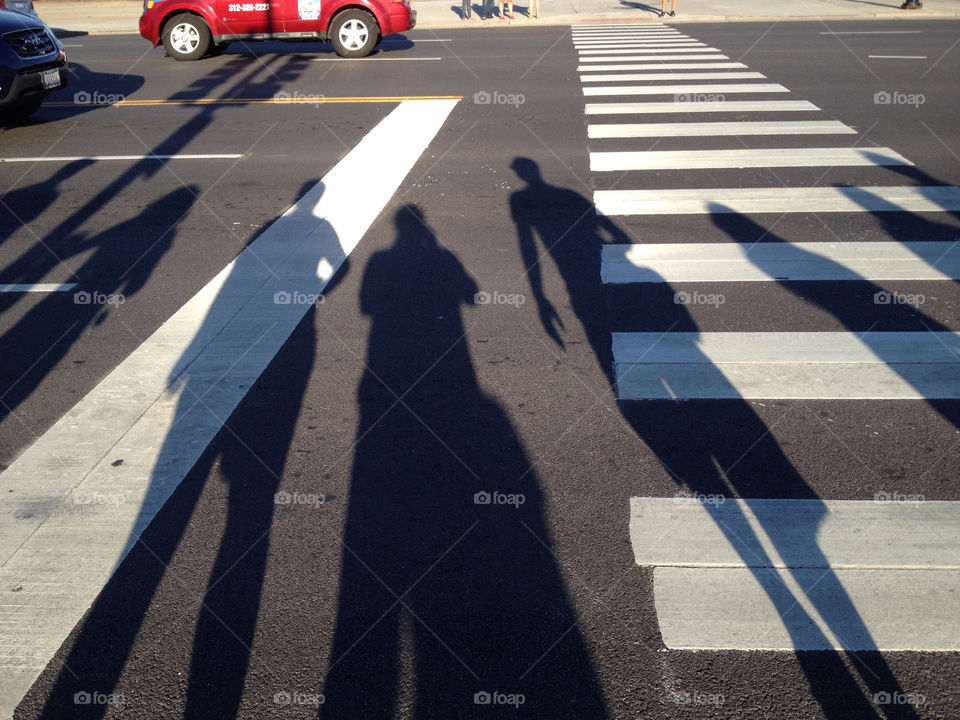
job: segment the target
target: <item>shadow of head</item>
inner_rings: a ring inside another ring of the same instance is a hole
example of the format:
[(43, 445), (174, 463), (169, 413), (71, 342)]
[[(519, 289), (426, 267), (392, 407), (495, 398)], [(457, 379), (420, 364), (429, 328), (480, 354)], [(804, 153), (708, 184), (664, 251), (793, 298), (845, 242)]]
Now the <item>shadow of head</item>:
[(519, 177), (530, 185), (537, 185), (544, 184), (539, 166), (535, 161), (525, 157), (518, 157), (513, 160), (510, 166)]

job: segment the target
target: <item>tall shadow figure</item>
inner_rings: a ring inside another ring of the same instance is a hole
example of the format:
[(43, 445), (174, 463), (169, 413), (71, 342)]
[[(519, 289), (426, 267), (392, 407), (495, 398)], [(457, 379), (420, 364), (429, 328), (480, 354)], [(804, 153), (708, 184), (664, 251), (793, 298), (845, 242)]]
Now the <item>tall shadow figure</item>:
[[(290, 303), (276, 303), (274, 292), (292, 291), (319, 292), (316, 268), (323, 259), (333, 268), (347, 264), (334, 231), (328, 227), (300, 241), (317, 243), (313, 263), (298, 258), (292, 271), (286, 246), (265, 255), (241, 254), (212, 301), (197, 332), (167, 378), (168, 388), (178, 393), (173, 423), (162, 444), (145, 496), (113, 575), (77, 631), (40, 715), (47, 720), (65, 716), (99, 718), (107, 711), (107, 705), (76, 706), (73, 694), (94, 688), (108, 696), (116, 690), (156, 593), (190, 521), (206, 480), (217, 464), (229, 488), (224, 528), (204, 594), (196, 599), (200, 607), (193, 643), (184, 718), (236, 717), (244, 687), (263, 588), (277, 488), (285, 463), (316, 350), (311, 311), (290, 313)], [(234, 382), (242, 375), (252, 384), (260, 375), (258, 341), (269, 334), (287, 338), (283, 348), (263, 372), (268, 387), (276, 388), (268, 397), (250, 392), (234, 410), (235, 395), (210, 393), (220, 382)], [(157, 170), (143, 161), (134, 166), (61, 225), (69, 228), (89, 217), (116, 193), (122, 182), (148, 177)], [(224, 90), (224, 98), (240, 91), (267, 70), (271, 78), (259, 85), (265, 93), (277, 91), (282, 80), (300, 73), (306, 60), (278, 67), (279, 76), (261, 63)], [(213, 122), (216, 110), (207, 106), (158, 145), (156, 155), (182, 147)], [(177, 95), (188, 96), (250, 64), (233, 60)], [(249, 334), (229, 326), (229, 319), (247, 312), (262, 324)], [(195, 427), (208, 431), (211, 421), (221, 429), (205, 451), (206, 435), (193, 433)], [(306, 223), (315, 223), (310, 208), (304, 210)], [(142, 259), (126, 272), (141, 272)], [(311, 181), (302, 188), (299, 197), (317, 184)], [(341, 266), (336, 282), (348, 269)], [(290, 287), (279, 278), (292, 278)], [(221, 344), (211, 348), (215, 336)]]
[[(69, 352), (74, 343), (93, 325), (101, 323), (114, 306), (97, 303), (95, 297), (122, 296), (124, 302), (143, 287), (176, 238), (176, 223), (193, 207), (198, 191), (193, 187), (181, 187), (156, 200), (136, 216), (89, 238), (76, 234), (57, 240), (57, 248), (64, 248), (63, 255), (56, 257), (49, 252), (47, 243), (39, 242), (13, 265), (11, 275), (26, 283), (31, 268), (38, 269), (34, 279), (41, 277), (63, 258), (93, 251), (76, 272), (77, 278), (104, 277), (97, 285), (77, 285), (77, 293), (51, 293), (31, 309), (0, 338), (0, 347), (4, 347), (5, 367), (9, 375), (0, 386), (0, 420), (5, 418), (36, 390), (48, 374)], [(150, 237), (149, 245), (131, 242), (131, 237)], [(48, 349), (38, 358), (37, 347)], [(64, 306), (70, 304), (69, 312), (64, 312)], [(57, 341), (50, 345), (51, 336)]]
[[(205, 318), (167, 380), (178, 396), (173, 422), (152, 472), (150, 484), (128, 541), (129, 557), (121, 557), (115, 574), (94, 605), (74, 644), (44, 709), (43, 718), (58, 718), (77, 690), (93, 687), (106, 694), (114, 692), (160, 583), (185, 532), (206, 479), (217, 468), (228, 489), (225, 524), (204, 595), (196, 598), (200, 608), (193, 643), (184, 718), (237, 717), (262, 597), (277, 492), (315, 356), (316, 341), (312, 307), (304, 315), (287, 303), (271, 308), (273, 275), (282, 275), (290, 261), (281, 256), (241, 254), (206, 313)], [(229, 373), (248, 354), (259, 356), (258, 340), (268, 333), (281, 334), (291, 330), (293, 334), (259, 379), (249, 368)], [(250, 392), (232, 413), (231, 394), (217, 394), (218, 384), (255, 381), (269, 392)], [(192, 451), (204, 448), (203, 432), (211, 423), (224, 426), (194, 465)], [(244, 313), (256, 316), (261, 327), (234, 329), (225, 320)], [(84, 717), (101, 717), (105, 707), (83, 707)], [(237, 298), (250, 298), (250, 305), (238, 313)], [(160, 523), (147, 528), (162, 505)]]
[[(601, 265), (601, 245), (608, 240), (619, 243), (631, 243), (630, 238), (614, 223), (604, 216), (597, 214), (593, 204), (575, 191), (549, 185), (543, 180), (538, 164), (528, 158), (517, 157), (510, 166), (528, 186), (513, 193), (510, 198), (511, 216), (517, 228), (519, 246), (525, 269), (544, 329), (560, 347), (564, 345), (559, 332), (564, 328), (555, 308), (544, 292), (541, 271), (542, 256), (551, 257), (563, 278), (573, 310), (582, 323), (590, 344), (607, 376), (612, 378), (613, 358), (609, 330), (606, 324), (587, 320), (605, 317), (602, 287), (599, 281)], [(539, 238), (542, 250), (536, 245)]]
[[(551, 546), (538, 480), (506, 414), (478, 385), (466, 337), (461, 306), (471, 305), (478, 288), (454, 254), (440, 247), (421, 210), (409, 205), (396, 212), (396, 245), (371, 257), (363, 277), (360, 308), (371, 320), (366, 369), (358, 390), (360, 413), (345, 533), (336, 626), (325, 682), (321, 718), (488, 718), (493, 704), (517, 717), (604, 718), (608, 714)], [(412, 692), (412, 708), (399, 708), (404, 687)]]
[[(840, 643), (856, 647), (870, 646), (871, 636), (835, 574), (830, 569), (817, 544), (817, 528), (827, 509), (789, 461), (763, 421), (746, 401), (737, 399), (718, 401), (666, 401), (618, 402), (621, 413), (675, 481), (694, 494), (746, 498), (786, 498), (820, 502), (807, 517), (809, 524), (788, 534), (774, 519), (756, 512), (764, 531), (797, 582)], [(528, 185), (510, 198), (526, 268), (547, 334), (555, 336), (552, 306), (541, 286), (534, 232), (564, 279), (571, 304), (597, 352), (598, 361), (613, 386), (614, 382), (610, 331), (601, 297), (599, 240), (601, 227), (621, 242), (629, 242), (607, 217), (585, 218), (584, 211), (595, 214), (594, 205), (572, 191), (546, 184), (533, 160), (518, 158), (512, 166)], [(826, 643), (823, 631), (800, 605), (737, 505), (731, 502), (719, 527), (781, 615), (785, 628), (797, 646)], [(877, 708), (864, 694), (838, 652), (799, 652), (794, 653), (815, 697), (827, 718), (877, 717)], [(685, 306), (675, 303), (673, 288), (651, 270), (647, 272), (647, 281), (633, 296), (641, 298), (629, 309), (634, 316), (649, 319), (665, 331), (689, 333), (690, 348), (696, 352), (697, 326)], [(870, 692), (895, 692), (900, 686), (881, 658), (856, 655), (852, 659)], [(914, 717), (912, 707), (888, 706), (883, 711), (890, 717)], [(824, 568), (815, 582), (795, 568), (812, 565)], [(710, 385), (734, 390), (718, 369)], [(666, 378), (669, 386), (681, 385)]]
[[(12, 187), (0, 194), (0, 242), (4, 242), (21, 227), (26, 227), (57, 201), (62, 191), (62, 185), (78, 173), (94, 164), (93, 160), (82, 159), (73, 161), (63, 165), (47, 179), (20, 188)], [(2, 275), (3, 283), (33, 282), (38, 277), (35, 270), (25, 257), (21, 257), (13, 264), (3, 269)], [(5, 309), (10, 303), (8, 298), (0, 308)], [(30, 249), (37, 253), (37, 245)]]

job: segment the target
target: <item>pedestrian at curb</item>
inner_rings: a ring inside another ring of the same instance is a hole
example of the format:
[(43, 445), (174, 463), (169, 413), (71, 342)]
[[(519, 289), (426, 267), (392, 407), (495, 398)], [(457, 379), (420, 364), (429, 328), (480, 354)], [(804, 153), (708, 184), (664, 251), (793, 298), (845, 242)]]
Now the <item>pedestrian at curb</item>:
[(515, 19), (513, 4), (513, 0), (507, 0), (507, 4), (509, 8), (509, 13), (506, 17), (504, 14), (504, 0), (499, 0), (498, 6), (498, 10), (500, 19), (506, 19), (507, 17), (510, 19)]
[(462, 0), (462, 7), (461, 20), (465, 22), (468, 21), (474, 21), (474, 18), (472, 16), (472, 7), (471, 0)]
[(482, 0), (482, 7), (480, 15), (482, 20), (487, 20), (493, 18), (493, 8), (494, 0)]
[(921, 0), (906, 0), (900, 7), (905, 10), (914, 9), (922, 9), (923, 6)]
[(658, 17), (662, 18), (669, 14), (670, 17), (676, 17), (676, 12), (677, 0), (672, 0), (672, 4), (671, 9), (669, 13), (667, 13), (667, 0), (662, 0), (662, 7)]
[(540, 0), (529, 0), (528, 9), (528, 17), (535, 19), (540, 19)]

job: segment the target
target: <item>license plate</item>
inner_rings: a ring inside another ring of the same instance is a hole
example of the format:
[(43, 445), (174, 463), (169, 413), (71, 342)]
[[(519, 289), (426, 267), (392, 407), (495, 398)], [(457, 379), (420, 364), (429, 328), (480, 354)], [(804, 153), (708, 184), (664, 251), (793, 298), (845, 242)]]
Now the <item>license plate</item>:
[(16, 2), (16, 1), (12, 3), (12, 8), (16, 10), (25, 11), (29, 8), (26, 1)]
[(41, 76), (43, 89), (52, 89), (60, 87), (61, 83), (59, 70), (55, 69), (42, 71)]

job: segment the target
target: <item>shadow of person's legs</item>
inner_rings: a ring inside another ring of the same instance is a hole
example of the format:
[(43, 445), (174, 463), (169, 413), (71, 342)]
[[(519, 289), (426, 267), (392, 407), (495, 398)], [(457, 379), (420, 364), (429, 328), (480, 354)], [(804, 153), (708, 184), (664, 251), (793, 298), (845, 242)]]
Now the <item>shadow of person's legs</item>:
[[(487, 717), (493, 704), (524, 717), (563, 717), (577, 707), (577, 717), (604, 718), (608, 713), (555, 557), (544, 518), (539, 481), (507, 416), (478, 385), (467, 342), (465, 313), (497, 311), (487, 307), (466, 310), (478, 289), (453, 253), (441, 248), (420, 211), (407, 205), (396, 214), (397, 243), (368, 260), (361, 291), (361, 308), (371, 319), (365, 371), (357, 394), (360, 411), (344, 541), (337, 623), (324, 688), (323, 718), (387, 718), (399, 713), (414, 718)], [(397, 709), (404, 698), (412, 706)]]
[[(744, 400), (674, 401), (620, 401), (621, 413), (678, 484), (699, 495), (720, 494), (729, 498), (794, 498), (817, 500), (817, 495), (795, 469), (772, 435), (771, 431)], [(601, 367), (613, 380), (612, 357), (600, 276), (600, 246), (609, 238), (622, 244), (632, 242), (608, 218), (596, 215), (592, 204), (572, 191), (546, 184), (534, 162), (520, 157), (513, 166), (526, 185), (511, 196), (511, 208), (526, 269), (545, 332), (562, 346), (563, 338), (552, 303), (570, 302), (594, 349)], [(780, 577), (768, 570), (772, 563), (760, 541), (741, 516), (736, 538), (724, 527), (720, 527), (782, 616), (784, 626), (798, 647), (809, 641), (811, 634), (823, 636)], [(845, 719), (852, 707), (862, 717), (875, 716), (875, 711), (838, 653), (795, 653), (826, 716)], [(672, 288), (662, 278), (654, 277), (644, 286), (643, 303), (629, 309), (633, 318), (656, 316), (666, 332), (683, 331), (696, 338), (697, 326), (683, 305), (676, 304)], [(823, 559), (832, 606), (822, 608), (830, 618), (830, 627), (842, 638), (850, 627), (858, 633), (866, 632), (853, 605)], [(817, 518), (812, 516), (809, 525), (786, 539), (775, 522), (761, 528), (781, 554), (789, 558), (798, 553), (822, 557), (817, 545)], [(563, 278), (569, 298), (548, 298), (542, 283), (539, 265), (549, 256)], [(892, 688), (891, 675), (878, 674), (866, 682), (869, 687)], [(711, 372), (711, 385), (729, 386), (718, 369)], [(682, 381), (665, 376), (665, 385), (680, 388)], [(711, 366), (704, 356), (702, 365)]]

